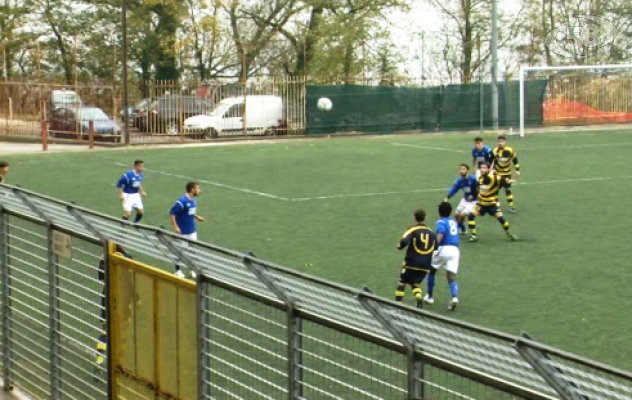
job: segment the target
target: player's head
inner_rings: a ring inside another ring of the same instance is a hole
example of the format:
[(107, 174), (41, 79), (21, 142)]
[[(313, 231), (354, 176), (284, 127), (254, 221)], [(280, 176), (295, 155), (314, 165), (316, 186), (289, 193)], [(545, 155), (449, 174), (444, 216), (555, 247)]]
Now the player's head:
[(490, 166), (488, 162), (482, 162), (480, 165), (480, 170), (482, 175), (488, 175)]
[(481, 150), (483, 147), (483, 139), (480, 137), (476, 137), (474, 140), (475, 147), (477, 150)]
[(498, 147), (501, 148), (505, 147), (507, 143), (507, 140), (505, 135), (500, 135), (498, 138)]
[(414, 216), (416, 222), (418, 223), (422, 223), (424, 222), (426, 217), (426, 213), (425, 210), (421, 209), (419, 209), (415, 211)]
[(142, 160), (138, 159), (134, 161), (134, 170), (137, 172), (142, 172), (144, 169), (144, 161)]
[(9, 172), (9, 163), (5, 161), (0, 161), (0, 174), (4, 176), (5, 175)]
[(452, 205), (448, 202), (443, 202), (438, 206), (439, 216), (443, 218), (448, 217), (451, 215), (452, 211)]
[(188, 194), (194, 197), (198, 196), (200, 192), (200, 188), (198, 183), (193, 182), (189, 182), (186, 186), (186, 188), (187, 194)]
[(461, 164), (460, 165), (460, 169), (459, 167), (460, 174), (462, 177), (466, 177), (468, 175), (469, 167), (467, 164), (463, 163)]

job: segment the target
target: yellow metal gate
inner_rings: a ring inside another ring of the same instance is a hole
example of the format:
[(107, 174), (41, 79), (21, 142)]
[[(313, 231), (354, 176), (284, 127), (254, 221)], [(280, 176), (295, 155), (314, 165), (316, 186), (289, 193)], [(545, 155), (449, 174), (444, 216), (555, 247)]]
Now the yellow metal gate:
[(192, 400), (197, 398), (197, 375), (196, 284), (140, 262), (128, 258), (110, 249), (108, 272), (109, 276), (112, 360), (112, 370), (115, 398), (131, 400), (154, 400), (173, 399)]

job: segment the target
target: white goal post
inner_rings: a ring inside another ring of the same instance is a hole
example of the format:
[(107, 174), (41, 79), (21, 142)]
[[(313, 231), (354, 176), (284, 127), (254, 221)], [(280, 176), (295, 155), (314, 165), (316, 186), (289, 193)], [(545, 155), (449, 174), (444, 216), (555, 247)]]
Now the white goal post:
[[(632, 74), (632, 64), (603, 64), (601, 65), (576, 65), (554, 66), (521, 66), (519, 72), (519, 116), (520, 120), (519, 133), (520, 137), (524, 137), (525, 133), (525, 75), (532, 71), (566, 71), (599, 70), (629, 69)], [(632, 99), (632, 92), (631, 94), (630, 93)]]

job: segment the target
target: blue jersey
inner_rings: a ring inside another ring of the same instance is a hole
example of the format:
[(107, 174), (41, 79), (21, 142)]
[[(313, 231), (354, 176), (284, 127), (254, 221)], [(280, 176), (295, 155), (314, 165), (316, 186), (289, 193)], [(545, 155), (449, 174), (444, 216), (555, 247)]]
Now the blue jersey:
[(139, 193), (143, 178), (143, 173), (137, 174), (134, 170), (130, 170), (121, 176), (117, 184), (117, 188), (123, 189), (123, 192), (127, 194), (135, 194)]
[(478, 168), (479, 170), (481, 163), (486, 162), (491, 163), (492, 159), (492, 150), (491, 148), (487, 146), (482, 146), (484, 147), (480, 150), (475, 149), (477, 148), (473, 148), (472, 152), (472, 156), (476, 163), (477, 170)]
[(458, 247), (460, 238), (458, 224), (454, 219), (449, 217), (445, 217), (437, 221), (436, 226), (436, 235), (443, 234), (442, 240), (438, 243), (438, 247), (445, 246), (453, 246)]
[(477, 181), (476, 177), (472, 175), (468, 175), (467, 177), (459, 177), (455, 182), (451, 188), (449, 192), (447, 197), (450, 198), (454, 196), (459, 190), (463, 189), (463, 198), (467, 201), (473, 201), (477, 199)]
[(186, 235), (196, 232), (196, 217), (197, 202), (195, 198), (191, 199), (185, 194), (177, 200), (171, 209), (170, 214), (175, 216), (177, 225), (178, 225), (181, 234)]

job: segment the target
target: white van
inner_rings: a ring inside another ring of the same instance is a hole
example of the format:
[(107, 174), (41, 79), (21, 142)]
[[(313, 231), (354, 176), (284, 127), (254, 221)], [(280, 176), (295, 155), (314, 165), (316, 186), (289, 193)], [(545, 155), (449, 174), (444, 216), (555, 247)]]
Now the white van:
[(187, 118), (184, 122), (184, 134), (200, 134), (205, 138), (212, 138), (220, 136), (242, 135), (245, 127), (249, 134), (271, 134), (283, 124), (283, 102), (281, 97), (270, 95), (251, 95), (253, 96), (227, 98), (220, 101), (211, 113)]

